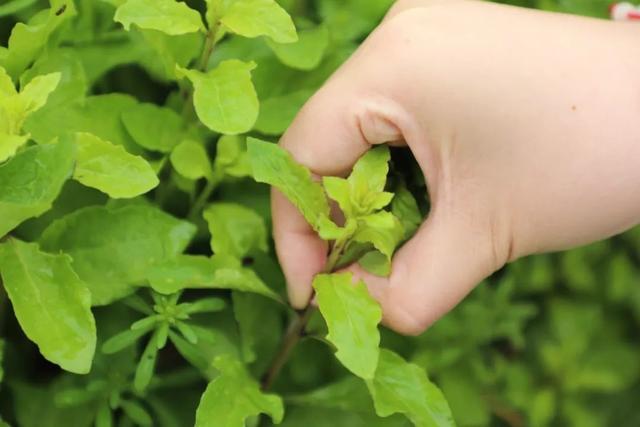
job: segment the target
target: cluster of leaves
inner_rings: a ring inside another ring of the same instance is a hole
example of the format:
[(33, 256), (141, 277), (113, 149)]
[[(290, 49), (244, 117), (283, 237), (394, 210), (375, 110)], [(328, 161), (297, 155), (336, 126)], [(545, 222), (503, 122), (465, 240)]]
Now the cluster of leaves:
[[(428, 208), (424, 180), (407, 154), (380, 147), (364, 155), (348, 178), (326, 177), (320, 183), (274, 144), (303, 103), (350, 54), (381, 19), (392, 0), (10, 0), (0, 9), (0, 98), (0, 426), (269, 426), (407, 426), (474, 425), (639, 425), (634, 399), (640, 391), (640, 346), (639, 229), (607, 242), (563, 254), (532, 257), (515, 263), (478, 288), (468, 299), (421, 337), (405, 338), (379, 327), (381, 310), (362, 284), (332, 270), (356, 261), (377, 275), (388, 275), (392, 252), (414, 232)], [(318, 308), (296, 313), (284, 303), (284, 281), (269, 238), (268, 185), (273, 185), (290, 198), (331, 249), (326, 271), (313, 281)], [(600, 16), (606, 15), (606, 1), (512, 0), (516, 4)], [(345, 222), (334, 223), (329, 213), (330, 199), (340, 207)]]

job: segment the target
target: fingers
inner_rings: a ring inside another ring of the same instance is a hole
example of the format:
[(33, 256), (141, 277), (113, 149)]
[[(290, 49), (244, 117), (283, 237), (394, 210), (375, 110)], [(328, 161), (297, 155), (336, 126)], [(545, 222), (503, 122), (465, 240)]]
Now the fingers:
[(373, 297), (379, 301), (383, 310), (383, 323), (401, 333), (413, 335), (421, 333), (435, 321), (450, 310), (480, 282), (494, 271), (496, 264), (490, 237), (485, 237), (470, 229), (463, 219), (452, 216), (433, 214), (422, 226), (417, 234), (399, 250), (393, 260), (392, 271), (390, 278), (383, 278), (371, 275), (356, 267), (351, 268), (355, 275), (365, 281)]
[[(367, 50), (365, 43), (364, 52), (357, 52), (308, 102), (299, 113), (281, 140), (280, 145), (290, 152), (297, 161), (306, 166), (317, 175), (346, 175), (358, 159), (374, 144), (402, 141), (403, 111), (385, 96), (391, 83), (382, 70), (364, 73), (363, 69), (376, 70), (371, 66), (376, 60), (369, 55), (377, 49)], [(301, 308), (307, 305), (312, 293), (311, 281), (314, 275), (321, 271), (326, 260), (327, 246), (315, 233), (294, 206), (276, 190), (272, 191), (272, 205), (275, 241), (277, 253), (288, 283), (289, 298), (294, 307)], [(369, 42), (377, 43), (375, 39)]]

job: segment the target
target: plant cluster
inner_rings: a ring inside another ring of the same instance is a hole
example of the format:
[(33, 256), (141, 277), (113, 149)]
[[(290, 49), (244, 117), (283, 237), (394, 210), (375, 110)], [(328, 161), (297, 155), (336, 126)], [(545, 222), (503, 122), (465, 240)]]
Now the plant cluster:
[[(382, 146), (366, 152), (347, 177), (324, 177), (320, 182), (274, 143), (309, 97), (354, 50), (380, 20), (393, 0), (11, 0), (0, 5), (0, 74), (0, 427), (122, 426), (199, 427), (332, 426), (569, 425), (573, 426), (640, 425), (636, 399), (640, 391), (640, 286), (640, 230), (575, 251), (523, 259), (497, 273), (425, 334), (408, 339), (379, 326), (382, 312), (364, 284), (337, 270), (355, 262), (376, 275), (389, 275), (392, 252), (413, 234), (429, 210), (424, 179), (408, 152)], [(298, 313), (286, 304), (284, 280), (270, 238), (269, 184), (287, 196), (329, 247), (327, 266), (313, 281), (315, 304)], [(593, 15), (606, 15), (606, 1), (522, 0), (509, 3)], [(334, 222), (330, 205), (338, 205), (344, 221)]]

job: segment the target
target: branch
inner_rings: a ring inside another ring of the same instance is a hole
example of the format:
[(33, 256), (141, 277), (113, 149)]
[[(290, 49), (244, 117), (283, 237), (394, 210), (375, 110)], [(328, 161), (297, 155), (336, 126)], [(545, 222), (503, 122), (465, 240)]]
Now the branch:
[[(270, 389), (277, 378), (281, 370), (288, 360), (292, 351), (305, 334), (305, 330), (308, 323), (317, 308), (309, 303), (303, 311), (297, 313), (296, 317), (289, 326), (278, 351), (275, 356), (261, 382), (262, 390), (266, 391)], [(322, 273), (330, 273), (334, 271), (338, 261), (348, 243), (341, 241), (336, 241), (330, 253)]]

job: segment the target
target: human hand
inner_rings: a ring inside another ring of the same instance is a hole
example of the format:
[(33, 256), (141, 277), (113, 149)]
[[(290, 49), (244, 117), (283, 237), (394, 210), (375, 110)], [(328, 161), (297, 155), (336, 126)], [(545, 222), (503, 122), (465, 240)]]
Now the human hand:
[[(417, 234), (395, 254), (390, 278), (374, 277), (355, 267), (350, 268), (365, 281), (383, 308), (384, 320), (390, 327), (404, 333), (419, 333), (460, 301), (475, 285), (506, 263), (528, 254), (569, 248), (616, 234), (640, 222), (640, 28), (628, 24), (614, 23), (472, 1), (403, 0), (397, 3), (376, 31), (305, 106), (281, 140), (281, 145), (317, 175), (344, 175), (371, 145), (383, 143), (408, 146), (420, 165), (428, 185), (432, 210)], [(312, 277), (322, 269), (328, 249), (297, 211), (280, 193), (273, 191), (274, 234), (278, 255), (288, 281), (291, 304), (299, 309), (309, 304)]]

